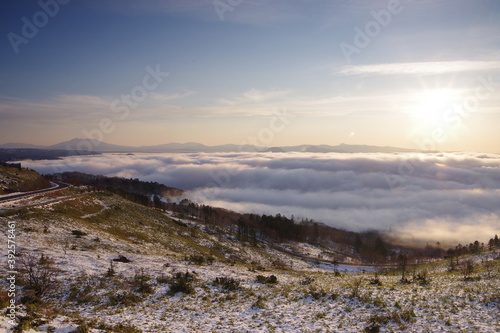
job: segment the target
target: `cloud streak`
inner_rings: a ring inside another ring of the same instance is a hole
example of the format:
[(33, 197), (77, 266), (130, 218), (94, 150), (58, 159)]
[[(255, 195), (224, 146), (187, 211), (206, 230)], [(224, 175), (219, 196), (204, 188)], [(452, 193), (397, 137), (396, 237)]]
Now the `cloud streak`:
[[(241, 212), (293, 215), (297, 218), (310, 218), (334, 226), (357, 231), (375, 229), (392, 232), (409, 239), (420, 239), (440, 241), (469, 241), (479, 239), (483, 241), (492, 235), (492, 231), (500, 230), (500, 156), (495, 154), (450, 153), (430, 154), (313, 154), (305, 153), (227, 153), (207, 154), (197, 153), (193, 154), (139, 154), (132, 156), (113, 154), (80, 157), (75, 160), (25, 162), (25, 165), (44, 173), (75, 170), (88, 173), (137, 178), (148, 181), (155, 181), (190, 191), (188, 197), (201, 203), (228, 208)], [(398, 179), (397, 186), (390, 186), (393, 177)], [(412, 165), (412, 171), (408, 172), (402, 165)]]
[[(4, 96), (0, 96), (0, 116), (5, 120), (34, 120), (34, 122), (56, 122), (67, 123), (67, 120), (89, 122), (93, 122), (97, 119), (104, 117), (117, 117), (112, 111), (113, 102), (115, 98), (110, 96), (74, 95), (59, 95), (47, 100), (31, 101)], [(166, 102), (178, 101), (196, 94), (193, 90), (169, 94), (164, 94), (151, 92), (145, 100), (137, 109), (141, 112), (131, 112), (131, 118), (148, 118), (164, 112), (165, 108), (179, 108), (181, 106), (166, 104)]]
[(425, 62), (393, 63), (362, 65), (353, 66), (349, 65), (341, 68), (332, 74), (349, 75), (423, 75), (442, 74), (454, 72), (477, 71), (485, 71), (500, 70), (500, 62), (496, 61), (464, 61), (447, 61)]

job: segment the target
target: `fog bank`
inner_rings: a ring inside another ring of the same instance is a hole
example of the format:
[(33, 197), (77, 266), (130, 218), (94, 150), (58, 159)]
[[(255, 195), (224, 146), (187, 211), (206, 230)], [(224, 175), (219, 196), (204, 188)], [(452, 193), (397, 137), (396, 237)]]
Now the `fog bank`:
[(280, 213), (297, 218), (310, 218), (333, 226), (356, 231), (374, 229), (391, 232), (409, 239), (423, 239), (431, 241), (485, 241), (500, 231), (500, 156), (495, 154), (456, 153), (428, 154), (414, 154), (262, 153), (194, 153), (190, 154), (108, 154), (93, 156), (72, 157), (56, 161), (26, 161), (22, 164), (43, 173), (73, 171), (154, 181), (189, 191), (188, 197), (197, 202), (244, 212), (272, 214)]

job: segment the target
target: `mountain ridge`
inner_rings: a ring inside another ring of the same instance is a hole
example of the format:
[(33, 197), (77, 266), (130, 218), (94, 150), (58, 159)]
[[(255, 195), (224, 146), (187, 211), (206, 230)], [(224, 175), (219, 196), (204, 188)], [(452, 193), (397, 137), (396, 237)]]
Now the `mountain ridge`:
[(421, 150), (405, 148), (386, 146), (364, 145), (353, 145), (342, 143), (338, 145), (328, 145), (324, 144), (314, 145), (276, 146), (266, 147), (262, 146), (229, 144), (209, 146), (195, 142), (179, 143), (175, 142), (163, 144), (140, 146), (137, 147), (111, 144), (92, 139), (75, 138), (70, 140), (51, 145), (37, 145), (11, 142), (0, 145), (0, 149), (23, 149), (30, 148), (37, 149), (79, 151), (109, 153), (182, 153), (208, 152), (212, 153), (217, 152), (309, 152), (326, 153), (330, 152), (345, 153), (369, 153), (382, 152), (386, 153), (405, 152), (418, 152)]

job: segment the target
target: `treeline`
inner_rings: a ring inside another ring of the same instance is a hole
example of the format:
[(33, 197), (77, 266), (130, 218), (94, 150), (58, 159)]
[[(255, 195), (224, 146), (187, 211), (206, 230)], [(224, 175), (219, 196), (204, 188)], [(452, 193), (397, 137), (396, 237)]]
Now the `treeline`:
[(335, 228), (307, 219), (296, 220), (292, 217), (287, 217), (281, 214), (271, 215), (241, 214), (220, 208), (197, 204), (185, 199), (179, 203), (161, 203), (159, 208), (171, 211), (180, 217), (196, 219), (214, 229), (228, 227), (234, 230), (239, 240), (255, 244), (260, 240), (276, 242), (286, 242), (291, 241), (304, 242), (335, 250), (339, 254), (344, 254), (350, 256), (356, 256), (367, 262), (384, 262), (391, 258), (391, 254), (398, 253), (392, 245), (384, 241), (379, 233), (374, 231), (358, 233)]
[(424, 248), (415, 248), (396, 246), (385, 240), (378, 231), (357, 232), (347, 231), (322, 224), (309, 219), (297, 219), (279, 214), (273, 215), (242, 214), (220, 208), (194, 203), (185, 199), (180, 202), (160, 203), (154, 207), (174, 212), (179, 217), (194, 219), (198, 220), (214, 230), (226, 228), (234, 229), (239, 240), (255, 244), (260, 240), (275, 242), (286, 242), (291, 241), (304, 242), (321, 246), (327, 249), (333, 249), (337, 254), (357, 257), (367, 263), (376, 263), (397, 262), (399, 254), (404, 253), (413, 260), (421, 260), (427, 258), (438, 258), (443, 256), (446, 251), (438, 245), (434, 246), (428, 245)]
[(234, 231), (240, 241), (245, 241), (255, 245), (259, 241), (282, 242), (294, 241), (323, 246), (327, 249), (333, 249), (336, 253), (351, 256), (356, 256), (366, 262), (378, 263), (396, 260), (398, 254), (402, 251), (416, 257), (437, 257), (442, 256), (444, 250), (429, 246), (425, 250), (397, 247), (384, 240), (380, 233), (373, 231), (359, 233), (342, 230), (319, 223), (309, 219), (297, 219), (279, 214), (273, 215), (242, 214), (222, 208), (213, 207), (192, 202), (186, 199), (179, 202), (161, 200), (162, 196), (171, 199), (181, 197), (184, 191), (153, 182), (145, 182), (138, 179), (128, 179), (117, 177), (96, 176), (77, 172), (67, 172), (62, 174), (50, 175), (51, 178), (75, 185), (86, 185), (105, 190), (115, 193), (133, 202), (158, 209), (171, 211), (181, 218), (188, 218), (197, 220), (206, 225), (209, 231), (222, 233), (226, 228)]
[(160, 207), (154, 206), (174, 212), (180, 217), (197, 219), (206, 224), (216, 227), (233, 227), (242, 240), (248, 240), (256, 236), (270, 239), (277, 242), (294, 241), (314, 243), (339, 242), (346, 242), (351, 245), (356, 233), (342, 230), (327, 226), (310, 220), (304, 219), (297, 221), (293, 218), (289, 218), (281, 214), (271, 215), (242, 214), (220, 208), (194, 203), (184, 198), (180, 203), (161, 203)]
[(84, 185), (91, 186), (118, 194), (129, 200), (145, 205), (151, 205), (152, 202), (156, 201), (160, 201), (160, 197), (173, 198), (182, 195), (183, 191), (178, 189), (166, 186), (156, 182), (147, 182), (137, 179), (128, 179), (120, 177), (108, 177), (100, 175), (93, 175), (77, 172), (65, 172), (60, 174), (56, 174), (45, 176), (49, 178), (62, 181), (74, 185)]
[(449, 248), (446, 252), (447, 258), (457, 258), (463, 255), (470, 254), (479, 254), (486, 250), (492, 251), (493, 250), (500, 247), (500, 241), (497, 234), (495, 236), (489, 239), (488, 244), (481, 243), (477, 240), (467, 245), (458, 244), (453, 248)]
[(96, 155), (101, 153), (96, 152), (82, 151), (74, 151), (61, 149), (57, 150), (53, 149), (22, 148), (21, 148), (0, 148), (0, 160), (7, 161), (16, 161), (29, 159), (34, 160), (41, 160), (45, 159), (54, 160), (59, 159), (63, 157), (78, 155)]
[(21, 163), (16, 163), (12, 162), (8, 163), (0, 159), (0, 166), (2, 166), (14, 168), (21, 170), (22, 168)]

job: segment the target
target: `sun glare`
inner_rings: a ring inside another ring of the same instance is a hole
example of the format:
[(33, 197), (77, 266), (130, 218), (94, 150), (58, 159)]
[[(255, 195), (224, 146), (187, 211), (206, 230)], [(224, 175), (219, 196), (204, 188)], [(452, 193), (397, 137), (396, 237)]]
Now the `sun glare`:
[(417, 100), (414, 112), (415, 116), (428, 125), (439, 125), (444, 118), (445, 111), (452, 105), (456, 97), (455, 94), (452, 90), (429, 90), (421, 93), (417, 96)]

